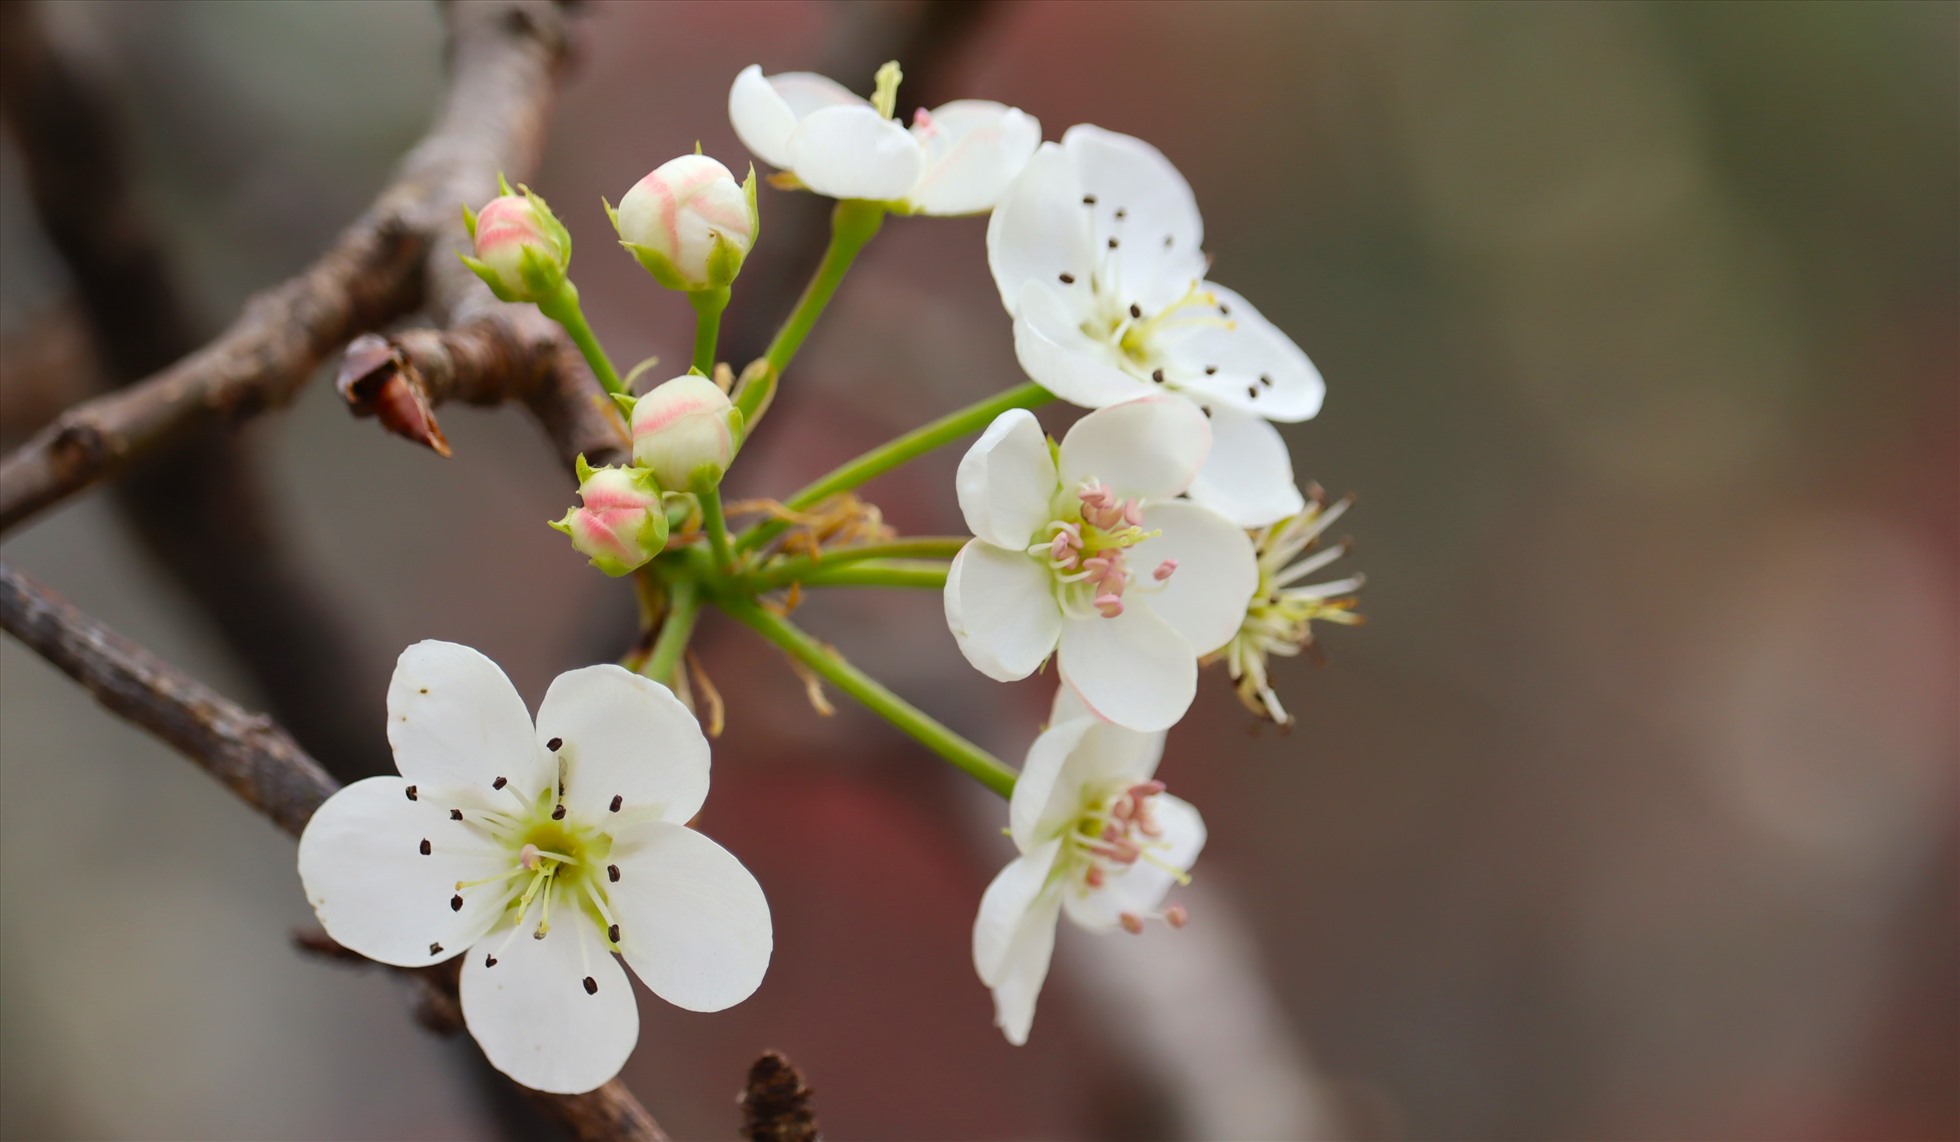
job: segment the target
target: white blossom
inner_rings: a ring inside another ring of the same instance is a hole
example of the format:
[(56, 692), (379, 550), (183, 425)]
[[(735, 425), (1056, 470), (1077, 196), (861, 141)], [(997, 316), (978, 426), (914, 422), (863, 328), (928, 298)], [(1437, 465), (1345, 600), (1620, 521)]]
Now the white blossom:
[(1002, 682), (1026, 677), (1055, 653), (1061, 677), (1099, 717), (1136, 730), (1166, 729), (1184, 715), (1194, 695), (1198, 657), (1223, 645), (1238, 629), (1257, 579), (1254, 551), (1243, 529), (1198, 504), (1176, 499), (1203, 464), (1211, 442), (1206, 419), (1194, 404), (1167, 394), (1155, 394), (1088, 413), (1054, 450), (1030, 412), (1015, 409), (997, 418), (963, 459), (957, 477), (959, 503), (975, 539), (964, 546), (951, 565), (945, 588), (947, 622), (970, 663)]
[(1141, 140), (1080, 124), (1037, 151), (993, 213), (988, 232), (989, 265), (1013, 324), (1017, 358), (1030, 377), (1064, 400), (1093, 409), (1158, 389), (1181, 393), (1211, 411), (1216, 446), (1190, 489), (1190, 497), (1248, 528), (1271, 523), (1303, 509), (1285, 443), (1269, 421), (1300, 422), (1317, 414), (1325, 392), (1321, 376), (1297, 345), (1236, 293), (1207, 279), (1202, 220), (1188, 183), (1160, 151)]
[(739, 73), (729, 94), (730, 119), (743, 144), (763, 161), (793, 175), (804, 187), (829, 197), (889, 202), (901, 213), (956, 216), (990, 210), (1040, 143), (1039, 122), (1018, 109), (991, 101), (960, 100), (915, 112), (910, 130), (894, 120), (899, 72), (893, 63), (881, 68), (873, 101), (861, 98), (831, 79), (811, 73), (794, 72), (765, 77), (754, 64)]
[(734, 856), (685, 824), (700, 810), (709, 785), (709, 747), (693, 717), (666, 688), (611, 664), (561, 674), (550, 686), (534, 724), (516, 690), (495, 663), (466, 646), (428, 640), (407, 648), (396, 665), (387, 700), (389, 736), (400, 776), (363, 779), (334, 794), (311, 818), (299, 844), (298, 866), (307, 896), (325, 930), (344, 946), (383, 963), (418, 968), (464, 954), (460, 983), (463, 1019), (493, 1065), (527, 1087), (565, 1094), (594, 1089), (618, 1072), (638, 1039), (638, 1008), (616, 952), (657, 995), (690, 1011), (717, 1011), (747, 998), (763, 978), (773, 945), (769, 908), (757, 882)]
[(984, 893), (973, 930), (973, 955), (978, 976), (993, 992), (998, 1027), (1017, 1046), (1027, 1041), (1039, 992), (1049, 969), (1059, 916), (1065, 914), (1079, 927), (1102, 934), (1119, 928), (1136, 935), (1154, 918), (1182, 928), (1187, 918), (1181, 906), (1161, 907), (1172, 884), (1184, 882), (1207, 837), (1198, 810), (1167, 792), (1155, 776), (1166, 734), (1135, 732), (1097, 719), (1064, 688), (1057, 696), (1050, 725), (1032, 745), (1009, 804), (1010, 834), (1020, 855), (1000, 872)]

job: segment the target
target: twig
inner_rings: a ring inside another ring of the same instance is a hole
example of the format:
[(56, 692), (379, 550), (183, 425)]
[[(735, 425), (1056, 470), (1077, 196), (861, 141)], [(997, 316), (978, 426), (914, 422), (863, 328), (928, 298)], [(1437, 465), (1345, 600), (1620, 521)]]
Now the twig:
[[(271, 718), (248, 712), (72, 606), (6, 562), (0, 560), (0, 626), (78, 682), (113, 713), (167, 742), (292, 836), (297, 837), (314, 811), (338, 786)], [(666, 1134), (617, 1079), (594, 1091), (575, 1097), (526, 1092), (539, 1105), (562, 1121), (578, 1138), (665, 1142)], [(455, 991), (453, 973), (435, 983), (453, 1003)]]
[(397, 178), (321, 259), (303, 274), (251, 300), (230, 328), (202, 349), (136, 386), (74, 407), (0, 464), (0, 529), (6, 529), (126, 465), (134, 458), (200, 425), (244, 419), (290, 401), (320, 362), (349, 338), (412, 312), (425, 297), (423, 266), (432, 244), (462, 201), (480, 197), (497, 170), (528, 171), (539, 150), (556, 68), (566, 48), (562, 16), (548, 0), (482, 0), (448, 5), (450, 82), (442, 110), (430, 132), (406, 158)]
[(771, 1050), (765, 1052), (751, 1067), (745, 1088), (738, 1100), (743, 1113), (743, 1136), (751, 1142), (815, 1142), (821, 1135), (811, 1102), (813, 1093), (794, 1064), (782, 1053)]

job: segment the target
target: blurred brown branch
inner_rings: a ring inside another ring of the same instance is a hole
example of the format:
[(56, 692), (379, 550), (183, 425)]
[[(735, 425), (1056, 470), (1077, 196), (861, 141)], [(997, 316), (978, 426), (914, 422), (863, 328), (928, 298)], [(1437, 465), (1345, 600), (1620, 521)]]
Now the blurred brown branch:
[(822, 1136), (811, 1103), (813, 1092), (796, 1066), (782, 1053), (772, 1050), (761, 1055), (750, 1069), (745, 1087), (738, 1100), (743, 1113), (743, 1136), (753, 1142), (814, 1142)]
[[(82, 612), (4, 561), (0, 561), (0, 626), (88, 690), (110, 711), (165, 741), (224, 783), (234, 794), (296, 838), (315, 809), (338, 788), (332, 778), (271, 719), (243, 709)], [(615, 1139), (664, 1142), (665, 1137), (651, 1116), (617, 1080), (584, 1095), (564, 1096), (525, 1092), (581, 1139)], [(454, 973), (437, 982), (444, 995), (454, 1001)]]

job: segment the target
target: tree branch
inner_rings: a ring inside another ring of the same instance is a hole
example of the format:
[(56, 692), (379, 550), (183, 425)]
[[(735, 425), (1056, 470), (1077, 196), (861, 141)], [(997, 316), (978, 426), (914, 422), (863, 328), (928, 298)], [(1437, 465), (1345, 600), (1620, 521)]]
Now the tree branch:
[(555, 75), (566, 46), (562, 15), (548, 0), (459, 0), (448, 5), (450, 84), (435, 125), (405, 160), (395, 181), (312, 268), (251, 300), (229, 329), (202, 349), (134, 387), (75, 406), (0, 464), (0, 531), (127, 465), (131, 460), (199, 426), (241, 420), (289, 402), (319, 364), (347, 339), (415, 311), (426, 294), (424, 262), (460, 202), (483, 197), (498, 171), (528, 171), (540, 150)]
[[(315, 810), (338, 786), (272, 719), (247, 711), (72, 606), (6, 562), (0, 560), (0, 626), (79, 683), (113, 713), (170, 744), (295, 838)], [(666, 1136), (643, 1106), (616, 1079), (594, 1091), (574, 1097), (524, 1091), (581, 1139), (665, 1142)], [(456, 999), (454, 973), (428, 977), (447, 1000)]]

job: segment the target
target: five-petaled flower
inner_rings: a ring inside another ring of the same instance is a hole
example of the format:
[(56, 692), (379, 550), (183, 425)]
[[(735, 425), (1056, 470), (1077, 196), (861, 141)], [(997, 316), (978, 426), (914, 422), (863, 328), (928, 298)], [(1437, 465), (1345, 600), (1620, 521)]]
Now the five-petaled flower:
[(998, 417), (962, 460), (957, 479), (959, 504), (975, 539), (964, 546), (950, 567), (944, 593), (947, 620), (966, 658), (983, 673), (1002, 682), (1026, 677), (1056, 652), (1061, 677), (1099, 717), (1136, 730), (1165, 730), (1183, 716), (1194, 696), (1198, 657), (1224, 645), (1239, 628), (1257, 579), (1254, 550), (1245, 532), (1221, 516), (1192, 502), (1174, 500), (1204, 463), (1211, 439), (1205, 416), (1189, 400), (1158, 393), (1084, 415), (1054, 450), (1030, 412), (1016, 409)]
[(1315, 416), (1325, 390), (1319, 372), (1294, 342), (1233, 291), (1206, 280), (1202, 219), (1188, 183), (1162, 153), (1143, 141), (1083, 124), (1068, 129), (1061, 143), (1043, 144), (996, 207), (987, 236), (990, 267), (1013, 324), (1017, 358), (1030, 377), (1066, 401), (1094, 409), (1159, 389), (1182, 393), (1212, 412), (1216, 447), (1189, 490), (1192, 498), (1246, 527), (1263, 526), (1303, 510), (1286, 445), (1269, 421), (1295, 422)]
[(363, 779), (334, 794), (314, 815), (299, 843), (299, 871), (309, 900), (328, 933), (354, 951), (388, 964), (417, 968), (465, 954), (460, 983), (464, 1021), (494, 1066), (525, 1086), (560, 1094), (593, 1090), (617, 1073), (638, 1039), (638, 1010), (617, 952), (655, 993), (686, 1010), (717, 1011), (748, 998), (763, 978), (774, 942), (768, 906), (754, 877), (725, 849), (685, 825), (705, 800), (709, 782), (709, 747), (692, 715), (662, 686), (610, 664), (560, 674), (532, 721), (516, 689), (493, 662), (466, 646), (428, 640), (407, 648), (396, 667), (387, 699), (389, 736), (401, 776)]
[(934, 215), (972, 214), (991, 210), (1041, 141), (1039, 122), (1018, 109), (986, 100), (958, 100), (931, 110), (918, 109), (909, 130), (893, 119), (899, 70), (888, 63), (878, 73), (876, 95), (868, 102), (827, 77), (801, 71), (765, 77), (754, 64), (739, 73), (729, 93), (729, 114), (737, 134), (748, 149), (769, 164), (790, 173), (808, 189), (833, 198), (887, 202), (900, 212)]
[(1091, 932), (1142, 932), (1146, 920), (1161, 919), (1178, 928), (1187, 921), (1182, 906), (1160, 907), (1172, 884), (1184, 882), (1207, 837), (1203, 821), (1194, 807), (1166, 792), (1155, 776), (1166, 734), (1134, 732), (1096, 719), (1064, 688), (1057, 694), (1050, 726), (1034, 741), (1009, 803), (1010, 835), (1020, 855), (1000, 872), (982, 896), (973, 933), (973, 955), (979, 978), (993, 991), (997, 1024), (1012, 1044), (1026, 1043), (1038, 994), (1048, 972), (1060, 913)]

